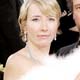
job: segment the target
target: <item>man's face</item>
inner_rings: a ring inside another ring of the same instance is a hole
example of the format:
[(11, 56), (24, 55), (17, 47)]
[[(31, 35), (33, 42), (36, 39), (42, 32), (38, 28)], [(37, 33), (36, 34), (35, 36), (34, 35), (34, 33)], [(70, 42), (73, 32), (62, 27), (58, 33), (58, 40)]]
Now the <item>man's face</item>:
[(73, 17), (77, 26), (79, 29), (80, 31), (80, 0), (73, 0)]

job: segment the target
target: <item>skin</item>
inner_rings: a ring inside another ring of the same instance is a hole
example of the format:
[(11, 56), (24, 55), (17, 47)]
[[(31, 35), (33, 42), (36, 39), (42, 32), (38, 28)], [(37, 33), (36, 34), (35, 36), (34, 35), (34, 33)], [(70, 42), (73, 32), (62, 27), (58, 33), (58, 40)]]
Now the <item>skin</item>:
[(48, 55), (50, 47), (50, 45), (52, 41), (55, 37), (55, 35), (57, 31), (59, 24), (59, 19), (55, 16), (57, 15), (51, 16), (47, 16), (42, 13), (37, 5), (33, 4), (29, 7), (28, 12), (26, 23), (27, 37), (28, 40), (27, 43), (28, 44), (30, 48), (32, 53), (35, 55), (36, 60), (34, 63), (33, 59), (30, 58), (32, 57), (30, 57), (28, 48), (26, 47), (17, 52), (9, 57), (6, 64), (4, 75), (4, 80), (16, 80), (22, 75), (31, 70), (31, 68), (33, 68), (34, 67), (42, 64), (38, 63), (37, 59), (39, 60), (40, 58), (40, 60), (44, 58), (47, 54)]

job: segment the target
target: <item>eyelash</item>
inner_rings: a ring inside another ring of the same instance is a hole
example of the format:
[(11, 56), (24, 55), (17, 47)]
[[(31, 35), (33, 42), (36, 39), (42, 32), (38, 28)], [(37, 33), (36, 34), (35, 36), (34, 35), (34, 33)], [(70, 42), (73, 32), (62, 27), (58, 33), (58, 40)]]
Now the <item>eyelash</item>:
[(35, 18), (33, 19), (31, 20), (33, 21), (38, 21), (40, 19)]

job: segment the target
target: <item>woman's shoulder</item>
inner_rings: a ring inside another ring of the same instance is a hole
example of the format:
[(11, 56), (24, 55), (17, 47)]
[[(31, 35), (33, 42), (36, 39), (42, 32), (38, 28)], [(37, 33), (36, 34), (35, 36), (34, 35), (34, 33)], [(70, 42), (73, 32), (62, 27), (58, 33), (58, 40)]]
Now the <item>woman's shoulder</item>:
[[(24, 65), (27, 65), (28, 66), (31, 62), (30, 58), (28, 57), (28, 52), (27, 52), (26, 48), (24, 48), (9, 56), (6, 63), (6, 65), (12, 65), (12, 66), (16, 66), (17, 67), (22, 65), (24, 66)], [(28, 65), (27, 64), (28, 64)]]
[(7, 60), (5, 68), (4, 75), (5, 80), (15, 80), (26, 72), (29, 71), (32, 66), (33, 66), (30, 60), (26, 55), (27, 53), (25, 48), (24, 48), (19, 51), (15, 53), (10, 56), (9, 57)]
[(10, 55), (7, 60), (6, 64), (9, 63), (17, 63), (17, 62), (22, 60), (23, 56), (24, 52), (25, 54), (25, 49), (24, 48)]

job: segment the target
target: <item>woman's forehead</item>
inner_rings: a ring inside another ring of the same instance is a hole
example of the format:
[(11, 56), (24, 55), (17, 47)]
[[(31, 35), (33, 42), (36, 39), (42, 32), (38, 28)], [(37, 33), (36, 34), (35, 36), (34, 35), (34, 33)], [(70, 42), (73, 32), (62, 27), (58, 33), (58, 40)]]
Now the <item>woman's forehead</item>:
[(40, 5), (39, 6), (36, 4), (31, 4), (28, 9), (28, 14), (33, 16), (39, 14), (37, 15), (43, 14), (47, 16), (56, 16), (55, 12), (56, 13), (56, 11), (53, 11), (55, 10), (48, 8), (50, 7), (45, 6), (47, 7), (45, 8)]

